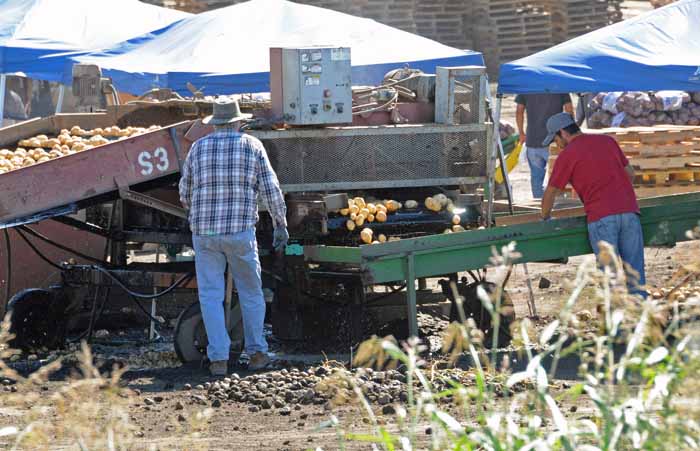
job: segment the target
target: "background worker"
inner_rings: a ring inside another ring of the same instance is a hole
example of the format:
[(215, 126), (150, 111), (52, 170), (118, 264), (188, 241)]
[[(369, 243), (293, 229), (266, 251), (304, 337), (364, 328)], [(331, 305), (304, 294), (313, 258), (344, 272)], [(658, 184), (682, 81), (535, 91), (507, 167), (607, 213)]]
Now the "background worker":
[(558, 156), (546, 190), (542, 200), (542, 219), (547, 221), (550, 217), (555, 198), (570, 182), (583, 203), (587, 218), (590, 243), (595, 253), (599, 254), (599, 242), (604, 241), (612, 245), (617, 253), (638, 275), (638, 284), (628, 278), (628, 285), (632, 291), (639, 292), (638, 287), (646, 283), (644, 265), (644, 243), (639, 215), (640, 212), (633, 186), (634, 171), (618, 144), (613, 138), (605, 135), (583, 134), (569, 113), (560, 113), (551, 117), (546, 124), (548, 134), (543, 143), (546, 147), (554, 140), (563, 151)]
[(240, 132), (240, 122), (250, 117), (241, 113), (237, 101), (224, 100), (214, 103), (213, 115), (204, 119), (202, 123), (215, 125), (215, 131), (195, 142), (191, 148), (182, 169), (179, 191), (182, 204), (189, 209), (189, 219), (193, 243), (200, 305), (209, 343), (207, 349), (212, 376), (226, 375), (231, 341), (226, 329), (223, 304), (225, 296), (225, 271), (228, 263), (238, 294), (244, 329), (245, 351), (250, 357), (249, 370), (263, 369), (269, 363), (268, 346), (263, 334), (266, 305), (264, 301), (255, 229), (258, 218), (258, 192), (262, 195), (274, 224), (273, 246), (279, 253), (287, 245), (288, 237), (284, 197), (263, 145), (258, 139)]
[[(543, 146), (542, 143), (547, 135), (546, 122), (552, 116), (563, 111), (573, 114), (573, 107), (569, 94), (521, 94), (516, 97), (515, 101), (517, 105), (516, 114), (516, 123), (520, 139), (520, 143), (524, 143), (526, 147), (526, 155), (531, 173), (531, 186), (533, 198), (538, 199), (542, 198), (547, 164), (549, 157), (549, 151), (547, 146)], [(523, 126), (527, 115), (527, 129)]]

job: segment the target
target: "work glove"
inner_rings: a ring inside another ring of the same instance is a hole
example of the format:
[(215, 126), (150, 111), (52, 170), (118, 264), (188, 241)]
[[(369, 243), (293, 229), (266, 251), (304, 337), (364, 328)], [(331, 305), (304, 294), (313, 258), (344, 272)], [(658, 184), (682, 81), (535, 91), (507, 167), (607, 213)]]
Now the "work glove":
[(287, 244), (289, 239), (289, 234), (286, 227), (282, 226), (274, 228), (273, 241), (273, 248), (278, 252), (283, 251)]

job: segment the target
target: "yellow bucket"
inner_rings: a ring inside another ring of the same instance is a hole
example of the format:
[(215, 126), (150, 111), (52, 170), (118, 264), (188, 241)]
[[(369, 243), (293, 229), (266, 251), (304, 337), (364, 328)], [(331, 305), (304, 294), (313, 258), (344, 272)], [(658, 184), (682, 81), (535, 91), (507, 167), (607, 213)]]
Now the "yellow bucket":
[[(507, 172), (509, 173), (516, 167), (519, 160), (519, 157), (523, 147), (522, 143), (518, 143), (511, 153), (507, 155), (505, 159)], [(503, 173), (500, 167), (500, 160), (495, 173), (494, 178), (497, 183), (501, 184), (504, 180)]]

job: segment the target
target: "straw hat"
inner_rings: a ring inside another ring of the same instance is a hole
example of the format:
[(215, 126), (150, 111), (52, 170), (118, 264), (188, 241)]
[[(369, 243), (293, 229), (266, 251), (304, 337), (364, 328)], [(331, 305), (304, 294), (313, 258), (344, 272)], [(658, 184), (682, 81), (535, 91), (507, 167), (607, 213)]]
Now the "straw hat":
[(213, 115), (207, 117), (202, 120), (203, 124), (210, 125), (224, 125), (234, 123), (243, 120), (252, 118), (252, 114), (247, 114), (241, 113), (239, 104), (237, 100), (225, 99), (217, 99), (213, 105)]

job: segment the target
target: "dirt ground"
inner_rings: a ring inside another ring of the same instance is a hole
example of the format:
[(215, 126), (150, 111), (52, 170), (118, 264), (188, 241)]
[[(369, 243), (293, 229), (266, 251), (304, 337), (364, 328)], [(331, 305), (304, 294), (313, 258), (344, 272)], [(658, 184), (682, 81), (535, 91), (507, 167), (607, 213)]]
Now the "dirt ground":
[[(176, 367), (126, 372), (121, 383), (132, 393), (127, 402), (129, 415), (139, 441), (138, 448), (149, 449), (274, 450), (339, 449), (335, 429), (318, 429), (334, 413), (343, 427), (354, 432), (369, 432), (369, 426), (363, 422), (359, 407), (341, 407), (329, 412), (324, 405), (300, 405), (292, 407), (291, 414), (284, 416), (274, 409), (250, 413), (247, 404), (228, 402), (211, 409), (211, 417), (198, 426), (199, 435), (195, 434), (190, 418), (213, 404), (204, 397), (206, 390), (189, 389), (184, 385), (189, 383), (193, 387), (213, 381), (202, 368)], [(564, 281), (573, 278), (582, 257), (575, 257), (567, 265), (529, 264), (529, 271), (533, 284), (538, 316), (545, 318), (556, 315), (568, 293), (563, 286)], [(688, 242), (671, 249), (648, 249), (646, 253), (649, 282), (652, 286), (667, 286), (678, 267), (698, 255), (700, 242)], [(519, 265), (509, 283), (509, 291), (514, 300), (517, 316), (521, 318), (528, 315), (526, 304), (528, 294), (522, 269)], [(2, 407), (0, 391), (0, 426), (11, 424), (24, 412)], [(47, 396), (67, 385), (64, 380), (55, 380), (41, 388)], [(544, 276), (553, 283), (548, 289), (538, 289), (538, 282)], [(366, 444), (349, 444), (346, 449), (371, 449)], [(583, 303), (576, 308), (594, 311), (594, 306)], [(231, 370), (243, 377), (247, 374), (232, 366)], [(578, 406), (577, 414), (586, 414), (585, 406)], [(382, 420), (381, 406), (372, 406)], [(575, 365), (567, 369), (573, 374)]]

